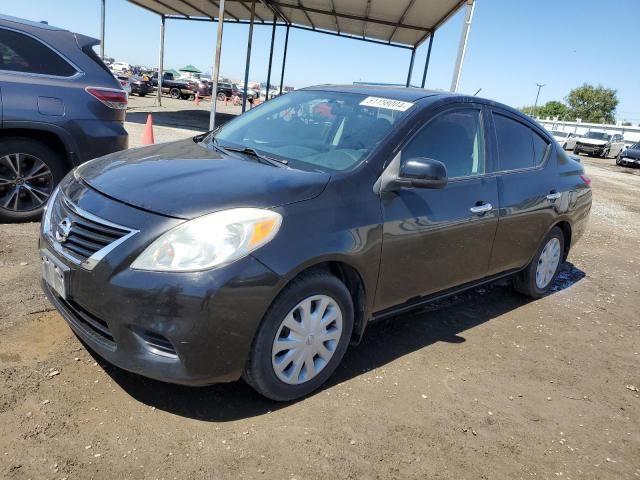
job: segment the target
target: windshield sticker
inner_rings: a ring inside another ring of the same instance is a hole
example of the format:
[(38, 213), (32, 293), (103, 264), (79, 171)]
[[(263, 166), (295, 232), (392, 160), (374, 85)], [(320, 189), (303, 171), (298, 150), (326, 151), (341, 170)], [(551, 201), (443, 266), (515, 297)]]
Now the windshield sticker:
[(412, 107), (414, 103), (390, 99), (370, 96), (363, 100), (360, 104), (362, 106), (367, 106), (372, 107), (383, 108), (400, 111), (405, 111)]

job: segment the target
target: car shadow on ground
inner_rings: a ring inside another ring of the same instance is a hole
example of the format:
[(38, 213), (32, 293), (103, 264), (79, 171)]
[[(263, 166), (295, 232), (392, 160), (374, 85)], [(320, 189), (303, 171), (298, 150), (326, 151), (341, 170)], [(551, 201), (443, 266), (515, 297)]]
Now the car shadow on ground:
[[(428, 305), (422, 309), (374, 323), (369, 326), (361, 344), (350, 348), (338, 369), (320, 392), (337, 384), (348, 380), (438, 342), (461, 344), (465, 342), (464, 332), (533, 301), (513, 291), (508, 280), (468, 291)], [(262, 415), (286, 407), (295, 402), (283, 403), (273, 402), (259, 395), (242, 381), (205, 387), (187, 387), (169, 384), (149, 379), (120, 369), (105, 362), (92, 353), (96, 359), (115, 382), (135, 399), (147, 405), (181, 416), (203, 421), (224, 422)], [(565, 263), (554, 285), (551, 295), (567, 289), (585, 277), (585, 273), (570, 263)]]
[[(146, 124), (148, 114), (151, 113), (153, 117), (153, 124), (156, 126), (162, 126), (197, 130), (203, 132), (209, 130), (209, 122), (210, 114), (209, 110), (198, 109), (174, 111), (151, 111), (147, 109), (140, 108), (135, 110), (127, 110), (125, 121), (135, 123)], [(233, 114), (216, 112), (216, 126), (222, 125), (237, 116)]]

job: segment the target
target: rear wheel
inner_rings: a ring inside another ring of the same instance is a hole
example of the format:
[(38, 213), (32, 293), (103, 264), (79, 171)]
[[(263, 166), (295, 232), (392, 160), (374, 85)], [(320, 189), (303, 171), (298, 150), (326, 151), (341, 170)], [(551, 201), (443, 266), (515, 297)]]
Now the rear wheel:
[(146, 93), (140, 92), (138, 93), (139, 97), (145, 97)]
[(62, 157), (42, 142), (18, 138), (3, 139), (0, 148), (0, 221), (33, 221), (39, 219), (45, 205), (58, 182), (62, 179), (66, 171)]
[(224, 101), (226, 99), (226, 95), (222, 92), (221, 92), (217, 94), (217, 100), (222, 101)]
[(339, 279), (328, 273), (319, 271), (304, 273), (282, 291), (266, 314), (255, 338), (243, 376), (246, 382), (262, 395), (276, 401), (288, 401), (307, 395), (321, 386), (333, 373), (344, 356), (350, 339), (353, 325), (353, 304), (349, 291)]
[(181, 93), (179, 89), (177, 88), (171, 88), (169, 93), (172, 99), (180, 99), (181, 95)]
[(542, 244), (531, 263), (521, 272), (514, 277), (514, 286), (517, 291), (527, 296), (534, 298), (540, 298), (549, 292), (556, 277), (563, 259), (565, 241), (563, 232), (558, 227), (554, 227), (545, 238)]
[(573, 151), (573, 152), (575, 155), (579, 155), (580, 153), (580, 151), (576, 146)]

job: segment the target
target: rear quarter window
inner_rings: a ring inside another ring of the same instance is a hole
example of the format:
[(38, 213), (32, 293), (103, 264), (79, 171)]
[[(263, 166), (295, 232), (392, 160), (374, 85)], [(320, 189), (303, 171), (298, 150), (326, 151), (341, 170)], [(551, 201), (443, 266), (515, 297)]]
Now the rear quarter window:
[(0, 29), (0, 70), (65, 77), (73, 76), (77, 70), (50, 48), (39, 41), (29, 36), (16, 32), (10, 30)]

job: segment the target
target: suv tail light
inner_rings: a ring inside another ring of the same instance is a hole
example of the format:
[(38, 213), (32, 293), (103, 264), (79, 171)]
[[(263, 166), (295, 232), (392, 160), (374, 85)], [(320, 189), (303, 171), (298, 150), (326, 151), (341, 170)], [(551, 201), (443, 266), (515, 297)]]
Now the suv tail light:
[(588, 186), (590, 186), (591, 182), (591, 180), (587, 175), (583, 174), (579, 176), (580, 177), (584, 183)]
[(86, 87), (85, 91), (108, 107), (113, 109), (122, 110), (126, 109), (128, 100), (126, 92), (123, 90), (110, 88), (94, 87)]

